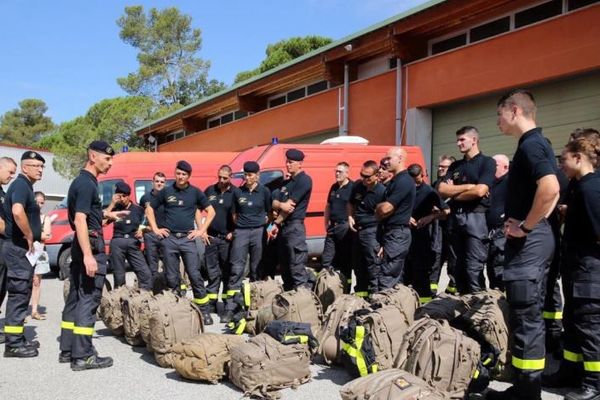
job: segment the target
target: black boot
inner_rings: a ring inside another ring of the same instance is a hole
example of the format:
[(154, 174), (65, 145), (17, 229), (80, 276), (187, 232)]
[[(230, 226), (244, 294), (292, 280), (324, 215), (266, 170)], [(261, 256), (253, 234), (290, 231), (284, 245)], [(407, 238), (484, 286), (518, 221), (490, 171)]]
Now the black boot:
[(542, 386), (550, 388), (555, 388), (578, 387), (581, 385), (581, 366), (579, 364), (563, 361), (557, 372), (549, 375), (542, 375)]
[(111, 367), (113, 364), (113, 359), (110, 357), (101, 357), (94, 355), (84, 358), (73, 359), (71, 362), (71, 370), (76, 371), (81, 371), (89, 369), (97, 369)]
[(526, 384), (518, 383), (504, 391), (500, 391), (490, 390), (486, 393), (485, 398), (487, 400), (541, 400), (541, 386), (539, 381), (531, 381)]
[(220, 319), (220, 323), (230, 323), (233, 317), (233, 313), (231, 310), (227, 310), (221, 315)]
[(40, 344), (39, 341), (35, 340), (31, 340), (33, 341), (25, 341), (25, 346), (28, 347), (36, 349), (38, 349), (40, 348)]
[(69, 351), (60, 351), (58, 359), (59, 363), (69, 363), (72, 361), (71, 356), (71, 352)]
[(217, 301), (215, 300), (211, 300), (209, 303), (209, 313), (214, 314), (212, 313), (216, 314), (217, 312)]
[(26, 358), (35, 357), (39, 354), (37, 349), (32, 347), (23, 346), (19, 347), (8, 347), (8, 345), (5, 349), (4, 356), (6, 358)]
[(565, 395), (564, 399), (569, 400), (600, 400), (600, 391), (586, 386), (577, 390), (573, 392), (570, 392)]

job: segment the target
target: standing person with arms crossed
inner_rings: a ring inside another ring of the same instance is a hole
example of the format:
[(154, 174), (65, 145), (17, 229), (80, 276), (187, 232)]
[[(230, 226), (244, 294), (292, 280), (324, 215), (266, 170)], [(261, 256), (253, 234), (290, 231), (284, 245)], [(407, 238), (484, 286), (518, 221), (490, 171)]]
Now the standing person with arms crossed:
[(552, 229), (547, 218), (554, 211), (559, 195), (559, 185), (556, 174), (557, 166), (553, 151), (542, 134), (542, 129), (535, 126), (536, 106), (532, 93), (522, 90), (514, 90), (503, 96), (498, 103), (497, 110), (499, 131), (518, 139), (518, 145), (509, 171), (508, 184), (508, 193), (518, 194), (507, 197), (505, 209), (505, 229), (506, 239), (503, 279), (509, 305), (509, 321), (512, 334), (511, 341), (512, 364), (515, 370), (514, 386), (502, 392), (489, 392), (485, 398), (493, 400), (541, 400), (541, 379), (545, 364), (544, 321), (542, 316), (546, 271), (552, 259), (555, 247)]
[[(158, 267), (162, 252), (160, 239), (152, 230), (147, 227), (144, 231), (143, 235), (144, 245), (144, 254), (152, 276), (152, 283), (154, 283), (158, 273)], [(140, 200), (140, 205), (145, 209), (164, 187), (166, 183), (166, 175), (162, 172), (159, 171), (154, 174), (152, 181), (152, 188), (150, 192), (144, 194)], [(154, 210), (157, 225), (160, 228), (164, 227), (164, 207), (161, 206)]]
[(14, 357), (21, 358), (36, 357), (38, 353), (39, 341), (30, 342), (24, 336), (24, 325), (32, 290), (32, 283), (34, 268), (27, 255), (34, 253), (34, 241), (40, 241), (42, 232), (40, 210), (35, 200), (33, 188), (33, 184), (42, 178), (45, 159), (38, 153), (34, 151), (26, 151), (21, 158), (21, 173), (9, 188), (4, 199), (5, 233), (7, 239), (2, 250), (2, 256), (7, 266), (7, 286), (8, 296), (4, 331), (6, 338), (4, 357)]
[(221, 323), (229, 323), (235, 313), (244, 309), (244, 297), (241, 291), (243, 284), (246, 263), (249, 257), (249, 278), (251, 282), (259, 280), (259, 274), (258, 267), (262, 254), (263, 235), (265, 234), (265, 226), (268, 221), (268, 214), (271, 207), (271, 194), (268, 188), (260, 184), (260, 168), (258, 163), (254, 161), (246, 161), (243, 166), (245, 180), (243, 185), (233, 193), (233, 207), (235, 226), (231, 248), (231, 271), (228, 284), (226, 308), (226, 312), (221, 318)]
[(448, 170), (445, 181), (440, 182), (439, 191), (442, 198), (450, 198), (451, 215), (448, 221), (448, 227), (451, 239), (450, 250), (455, 258), (454, 277), (458, 292), (462, 294), (469, 294), (478, 292), (485, 289), (485, 279), (483, 273), (488, 251), (487, 242), (488, 232), (486, 220), (486, 211), (490, 205), (489, 190), (493, 183), (496, 167), (494, 160), (490, 157), (482, 154), (479, 148), (479, 132), (474, 126), (466, 126), (459, 129), (456, 133), (456, 141), (459, 151), (464, 155), (462, 159), (452, 163)]
[(349, 178), (349, 165), (345, 162), (340, 162), (336, 165), (335, 174), (336, 181), (331, 187), (328, 193), (327, 201), (324, 213), (324, 221), (326, 234), (322, 256), (322, 268), (334, 268), (340, 271), (346, 278), (345, 287), (349, 293), (352, 283), (352, 248), (353, 236), (348, 224), (348, 204), (352, 190), (353, 183)]
[(233, 215), (233, 195), (238, 189), (231, 184), (231, 177), (232, 171), (230, 165), (222, 165), (218, 171), (218, 182), (208, 187), (204, 192), (210, 204), (215, 210), (215, 217), (207, 230), (210, 243), (206, 246), (205, 255), (205, 261), (208, 278), (207, 290), (210, 301), (210, 308), (211, 313), (217, 313), (217, 306), (219, 290), (223, 281), (223, 287), (222, 298), (224, 303), (226, 301), (230, 271), (230, 248), (233, 237), (234, 226)]
[[(179, 266), (180, 256), (191, 282), (194, 297), (193, 302), (200, 307), (205, 325), (211, 325), (213, 321), (210, 315), (209, 299), (200, 270), (198, 249), (195, 240), (198, 236), (209, 244), (207, 230), (215, 216), (215, 211), (202, 191), (189, 183), (193, 167), (186, 161), (182, 160), (177, 162), (175, 170), (175, 182), (161, 190), (156, 198), (154, 198), (146, 208), (146, 215), (150, 226), (153, 232), (162, 239), (167, 284), (169, 289), (178, 292), (181, 281)], [(165, 227), (159, 227), (156, 221), (154, 210), (164, 205), (165, 217)], [(199, 209), (205, 210), (207, 214), (203, 222)]]
[(381, 263), (377, 291), (390, 288), (396, 284), (402, 282), (405, 260), (410, 247), (411, 239), (409, 224), (414, 205), (416, 190), (415, 183), (406, 170), (405, 164), (407, 157), (406, 151), (400, 147), (394, 147), (387, 152), (388, 168), (394, 175), (386, 189), (383, 201), (376, 206), (376, 218), (380, 221), (379, 232), (379, 240), (381, 247), (378, 253)]
[[(0, 309), (4, 301), (6, 294), (6, 285), (7, 281), (6, 270), (7, 267), (2, 254), (2, 249), (6, 240), (5, 231), (5, 223), (4, 208), (3, 206), (6, 194), (2, 186), (8, 184), (13, 178), (16, 172), (17, 165), (13, 158), (7, 157), (2, 157), (0, 160)], [(5, 342), (5, 336), (4, 332), (0, 332), (0, 344)]]
[(358, 245), (356, 251), (359, 256), (356, 271), (356, 278), (355, 295), (364, 298), (377, 291), (380, 271), (380, 259), (378, 255), (380, 247), (377, 237), (378, 223), (375, 214), (375, 210), (378, 204), (382, 202), (385, 194), (385, 186), (379, 182), (377, 162), (370, 160), (363, 163), (360, 174), (361, 180), (354, 183), (348, 206), (348, 224), (350, 229), (357, 233), (357, 239)]
[(286, 168), (291, 177), (283, 182), (278, 199), (273, 200), (273, 208), (279, 213), (274, 222), (276, 226), (271, 233), (272, 237), (279, 235), (279, 256), (285, 291), (302, 286), (310, 288), (309, 275), (306, 269), (308, 258), (308, 249), (306, 241), (306, 231), (304, 223), (306, 212), (312, 191), (312, 179), (302, 169), (302, 164), (305, 156), (302, 151), (295, 149), (288, 149), (286, 153)]
[(70, 270), (70, 288), (62, 314), (59, 363), (70, 363), (73, 371), (111, 367), (113, 363), (112, 357), (99, 357), (92, 343), (97, 309), (99, 305), (107, 271), (107, 258), (102, 228), (102, 219), (116, 219), (121, 215), (115, 212), (103, 213), (101, 200), (99, 194), (97, 177), (108, 172), (113, 163), (114, 149), (105, 141), (94, 141), (88, 146), (86, 163), (78, 176), (70, 185), (67, 197), (69, 225), (75, 232), (72, 248), (72, 260)]

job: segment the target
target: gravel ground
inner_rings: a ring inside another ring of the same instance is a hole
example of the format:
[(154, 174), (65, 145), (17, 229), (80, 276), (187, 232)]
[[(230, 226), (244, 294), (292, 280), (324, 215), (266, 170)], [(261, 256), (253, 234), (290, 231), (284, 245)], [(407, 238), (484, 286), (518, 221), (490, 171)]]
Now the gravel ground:
[[(242, 393), (227, 381), (214, 385), (183, 380), (174, 370), (161, 368), (155, 362), (152, 354), (141, 347), (132, 347), (123, 340), (113, 336), (101, 322), (97, 322), (94, 343), (100, 355), (108, 355), (114, 358), (114, 366), (103, 370), (72, 372), (67, 364), (61, 364), (57, 362), (61, 314), (63, 305), (62, 290), (63, 283), (53, 276), (43, 279), (41, 305), (47, 316), (47, 321), (32, 320), (26, 326), (26, 336), (41, 341), (40, 356), (33, 359), (0, 358), (0, 399), (20, 400), (53, 399), (74, 399), (78, 400), (126, 398), (130, 400), (170, 399), (215, 399), (224, 400), (241, 398)], [(343, 369), (312, 365), (312, 380), (295, 390), (290, 389), (282, 391), (283, 399), (328, 399), (339, 398), (339, 388), (351, 378)], [(543, 399), (562, 399), (563, 391), (558, 394), (544, 392)], [(223, 325), (217, 323), (207, 329), (212, 332), (221, 332)], [(501, 389), (509, 385), (494, 381), (491, 386), (496, 389)], [(0, 325), (4, 326), (4, 314), (0, 314)], [(128, 281), (133, 279), (132, 273), (128, 273)]]

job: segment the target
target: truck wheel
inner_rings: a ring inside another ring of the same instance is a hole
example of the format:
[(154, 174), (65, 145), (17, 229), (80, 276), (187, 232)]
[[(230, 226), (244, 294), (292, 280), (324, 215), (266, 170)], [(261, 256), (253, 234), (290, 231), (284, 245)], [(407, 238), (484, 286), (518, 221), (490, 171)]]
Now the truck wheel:
[(59, 271), (59, 279), (64, 280), (69, 277), (70, 272), (71, 256), (71, 247), (65, 249), (60, 253), (58, 261)]

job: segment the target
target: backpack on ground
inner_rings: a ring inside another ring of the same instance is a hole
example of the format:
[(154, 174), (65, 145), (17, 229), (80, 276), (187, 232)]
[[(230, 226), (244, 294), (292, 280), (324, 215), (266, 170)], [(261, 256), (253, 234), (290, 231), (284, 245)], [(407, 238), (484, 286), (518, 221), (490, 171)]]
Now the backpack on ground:
[(317, 336), (319, 343), (318, 353), (325, 363), (330, 364), (342, 364), (342, 344), (340, 338), (340, 331), (341, 327), (346, 326), (350, 318), (356, 310), (369, 307), (369, 305), (363, 298), (349, 294), (344, 294), (335, 301), (327, 310), (324, 316), (322, 328)]
[(480, 359), (480, 345), (460, 331), (451, 327), (447, 321), (442, 320), (438, 321), (428, 318), (423, 318), (415, 322), (405, 334), (402, 346), (394, 363), (394, 367), (403, 369), (420, 378), (437, 389), (449, 393), (452, 399), (463, 399), (472, 378), (478, 374), (478, 367)]
[(314, 287), (314, 291), (322, 304), (323, 312), (326, 312), (329, 306), (335, 302), (339, 297), (343, 295), (347, 286), (346, 277), (341, 272), (328, 268), (323, 268), (317, 275)]
[(243, 289), (245, 312), (242, 312), (241, 318), (237, 319), (245, 318), (243, 331), (252, 334), (260, 333), (255, 331), (256, 318), (260, 309), (268, 306), (270, 307), (275, 296), (283, 292), (283, 287), (280, 282), (269, 277), (267, 280), (245, 283)]
[(244, 391), (244, 395), (274, 399), (279, 397), (278, 390), (290, 387), (295, 388), (311, 379), (310, 367), (310, 356), (307, 346), (299, 344), (283, 345), (269, 335), (262, 333), (252, 338), (247, 342), (231, 348), (231, 361), (229, 375), (231, 382)]
[(445, 400), (449, 399), (448, 395), (434, 388), (421, 379), (401, 369), (390, 369), (365, 376), (356, 379), (346, 384), (340, 389), (340, 393), (343, 400)]
[(340, 335), (345, 363), (347, 370), (355, 376), (363, 376), (393, 367), (395, 358), (402, 345), (404, 334), (410, 325), (407, 319), (398, 307), (389, 305), (375, 310), (365, 309), (356, 311), (350, 319), (347, 326), (342, 329)]
[(270, 321), (265, 328), (264, 332), (272, 337), (281, 343), (286, 345), (291, 344), (307, 344), (312, 352), (316, 351), (319, 345), (319, 344), (316, 338), (313, 334), (309, 323), (298, 322), (279, 320), (274, 321)]
[(121, 307), (121, 298), (127, 295), (131, 289), (126, 286), (122, 286), (109, 292), (102, 296), (100, 304), (98, 308), (98, 313), (103, 322), (112, 332), (116, 336), (121, 336), (124, 334), (123, 321), (123, 317)]
[(139, 289), (130, 291), (126, 296), (121, 297), (121, 307), (123, 318), (123, 324), (125, 340), (132, 346), (139, 346), (144, 344), (141, 334), (140, 323), (140, 315), (141, 309), (147, 306), (147, 300), (153, 295), (150, 291)]
[(160, 304), (165, 303), (176, 303), (178, 298), (172, 291), (165, 291), (142, 301), (142, 305), (140, 309), (139, 320), (140, 318), (140, 333), (143, 341), (146, 343), (148, 350), (152, 349), (151, 343), (150, 326), (150, 318), (154, 312), (158, 309)]
[(311, 324), (311, 328), (314, 334), (318, 333), (321, 327), (322, 311), (321, 303), (316, 295), (310, 290), (300, 286), (299, 288), (284, 292), (275, 296), (272, 303), (272, 311), (275, 320), (283, 320), (299, 322), (306, 322)]
[(236, 346), (245, 342), (242, 337), (234, 335), (226, 335), (214, 333), (204, 333), (176, 343), (171, 350), (174, 369), (183, 377), (191, 380), (206, 381), (215, 384), (220, 380), (227, 376), (231, 357), (231, 349)]
[(178, 298), (176, 303), (159, 303), (156, 312), (155, 310), (150, 318), (151, 349), (155, 354), (155, 358), (158, 364), (163, 367), (172, 367), (172, 358), (171, 347), (178, 342), (196, 336), (204, 331), (202, 315), (198, 307), (187, 299), (182, 298)]
[(415, 312), (419, 306), (419, 296), (417, 292), (411, 288), (398, 283), (392, 288), (388, 289), (372, 294), (370, 300), (373, 308), (376, 308), (388, 305), (393, 305), (399, 308), (409, 322), (409, 324), (413, 324)]
[(415, 320), (417, 320), (428, 316), (433, 319), (440, 320), (447, 320), (449, 321), (468, 311), (470, 307), (468, 302), (470, 298), (467, 296), (463, 296), (459, 297), (442, 293), (438, 295), (431, 301), (418, 308), (415, 313)]

